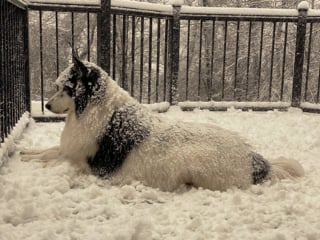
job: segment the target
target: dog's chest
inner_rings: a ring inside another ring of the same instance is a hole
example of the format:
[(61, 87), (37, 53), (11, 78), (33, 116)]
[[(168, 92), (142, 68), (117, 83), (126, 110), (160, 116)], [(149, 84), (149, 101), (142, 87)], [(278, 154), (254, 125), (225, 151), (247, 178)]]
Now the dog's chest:
[(97, 143), (97, 137), (99, 133), (100, 127), (94, 124), (86, 124), (80, 121), (74, 119), (70, 119), (66, 124), (61, 136), (60, 145), (61, 151), (64, 156), (69, 159), (76, 161), (86, 162), (87, 158), (95, 154), (98, 148)]

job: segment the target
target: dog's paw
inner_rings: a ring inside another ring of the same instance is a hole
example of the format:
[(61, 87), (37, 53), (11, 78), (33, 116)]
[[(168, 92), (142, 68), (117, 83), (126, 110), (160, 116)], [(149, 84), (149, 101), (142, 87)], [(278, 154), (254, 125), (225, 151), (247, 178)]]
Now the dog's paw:
[(43, 150), (39, 150), (29, 149), (23, 149), (20, 153), (20, 155), (32, 155), (41, 153)]
[(39, 162), (41, 161), (38, 156), (34, 155), (26, 154), (21, 154), (21, 161), (26, 162), (32, 161)]

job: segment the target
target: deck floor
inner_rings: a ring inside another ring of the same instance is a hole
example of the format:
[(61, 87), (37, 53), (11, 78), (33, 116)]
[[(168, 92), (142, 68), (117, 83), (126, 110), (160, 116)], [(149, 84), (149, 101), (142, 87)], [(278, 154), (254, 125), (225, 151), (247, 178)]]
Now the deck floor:
[[(320, 115), (304, 113), (291, 109), (287, 112), (272, 111), (268, 112), (243, 112), (235, 110), (224, 112), (214, 112), (194, 110), (193, 112), (182, 112), (176, 108), (171, 108), (165, 115), (179, 120), (212, 123), (239, 133), (243, 137), (268, 159), (283, 156), (298, 159), (305, 169), (306, 176), (298, 181), (285, 180), (269, 187), (269, 184), (254, 186), (247, 190), (232, 189), (226, 192), (216, 192), (200, 189), (180, 189), (173, 193), (162, 192), (137, 183), (123, 187), (113, 186), (106, 180), (101, 180), (91, 176), (78, 174), (68, 163), (45, 167), (40, 163), (21, 163), (18, 151), (0, 171), (0, 239), (33, 239), (167, 239), (303, 239), (320, 239)], [(60, 134), (64, 124), (60, 123), (31, 123), (18, 144), (18, 148), (45, 148), (58, 144)]]

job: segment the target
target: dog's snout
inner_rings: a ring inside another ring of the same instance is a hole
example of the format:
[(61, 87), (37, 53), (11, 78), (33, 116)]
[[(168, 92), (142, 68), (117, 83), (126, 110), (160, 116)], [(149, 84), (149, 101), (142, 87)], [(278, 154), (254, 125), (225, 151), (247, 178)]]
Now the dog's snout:
[(51, 110), (51, 106), (48, 102), (45, 106), (48, 110)]

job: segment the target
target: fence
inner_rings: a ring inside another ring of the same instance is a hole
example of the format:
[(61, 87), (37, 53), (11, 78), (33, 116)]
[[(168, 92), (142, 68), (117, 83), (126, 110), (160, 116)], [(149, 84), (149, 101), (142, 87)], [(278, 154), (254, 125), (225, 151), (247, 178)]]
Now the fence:
[[(147, 3), (132, 4), (132, 2), (115, 0), (111, 6), (110, 1), (102, 0), (100, 5), (71, 5), (32, 3), (28, 4), (28, 16), (25, 5), (16, 0), (1, 1), (1, 63), (0, 100), (1, 142), (6, 137), (23, 112), (30, 109), (29, 80), (29, 58), (30, 62), (31, 92), (33, 100), (39, 100), (44, 112), (44, 101), (56, 91), (52, 83), (58, 75), (71, 61), (72, 51), (77, 51), (80, 57), (100, 64), (124, 88), (141, 102), (149, 103), (168, 101), (172, 104), (182, 101), (237, 101), (290, 102), (292, 106), (300, 106), (300, 102), (320, 103), (320, 69), (319, 64), (320, 40), (320, 16), (319, 11), (309, 10), (302, 4), (298, 10), (254, 9), (240, 9), (196, 8), (184, 6), (158, 5)], [(28, 26), (30, 47), (28, 50)]]
[(13, 0), (9, 1), (5, 0), (0, 2), (0, 55), (1, 57), (0, 72), (0, 144), (1, 144), (25, 111), (30, 111), (30, 100), (28, 54), (28, 32), (27, 30), (28, 18), (26, 6), (18, 1)]
[[(126, 1), (114, 1), (111, 7), (109, 1), (103, 1), (101, 6), (87, 6), (43, 4), (30, 4), (30, 37), (33, 44), (31, 58), (31, 78), (35, 83), (32, 88), (33, 97), (40, 99), (42, 103), (56, 90), (51, 84), (59, 72), (70, 63), (73, 49), (79, 50), (79, 55), (89, 60), (99, 62), (119, 84), (141, 102), (149, 103), (168, 101), (173, 104), (182, 101), (236, 101), (291, 102), (292, 106), (300, 106), (300, 102), (319, 103), (319, 56), (320, 49), (319, 38), (320, 16), (318, 11), (308, 9), (302, 4), (299, 10), (269, 9), (240, 9), (196, 8), (184, 6), (157, 5), (140, 2), (138, 6)], [(46, 25), (47, 29), (43, 28), (43, 20), (52, 22)], [(47, 35), (46, 39), (44, 47), (44, 35)]]

